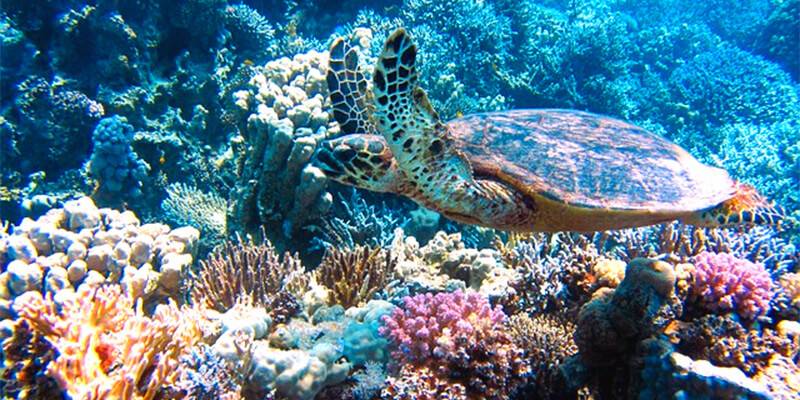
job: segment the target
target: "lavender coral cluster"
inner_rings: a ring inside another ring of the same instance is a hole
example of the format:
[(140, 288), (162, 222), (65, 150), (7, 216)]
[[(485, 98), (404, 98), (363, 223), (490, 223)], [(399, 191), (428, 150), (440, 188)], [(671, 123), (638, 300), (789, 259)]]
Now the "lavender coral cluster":
[(693, 283), (689, 300), (698, 304), (704, 309), (714, 312), (726, 313), (733, 310), (742, 317), (749, 320), (765, 314), (769, 311), (769, 304), (774, 294), (770, 275), (763, 265), (750, 262), (749, 260), (738, 258), (728, 253), (717, 253), (703, 252), (694, 257)]
[[(391, 353), (402, 369), (399, 378), (390, 378), (389, 385), (383, 394), (387, 398), (412, 398), (416, 395), (422, 398), (439, 398), (441, 385), (427, 385), (426, 391), (420, 390), (429, 379), (446, 383), (448, 393), (463, 393), (458, 398), (478, 398), (496, 399), (507, 398), (523, 381), (529, 369), (528, 362), (522, 359), (522, 350), (514, 346), (511, 338), (504, 328), (506, 316), (499, 307), (492, 308), (488, 301), (478, 293), (457, 291), (452, 293), (424, 294), (404, 298), (404, 307), (396, 309), (391, 314), (384, 317), (384, 326), (379, 329), (380, 333), (390, 339), (396, 349)], [(409, 379), (412, 375), (420, 379), (414, 384)]]

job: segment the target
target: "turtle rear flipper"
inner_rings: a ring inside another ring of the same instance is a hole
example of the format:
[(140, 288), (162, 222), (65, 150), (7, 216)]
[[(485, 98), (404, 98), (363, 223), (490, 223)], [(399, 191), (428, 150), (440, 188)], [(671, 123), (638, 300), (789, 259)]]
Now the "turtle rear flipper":
[(376, 134), (376, 129), (369, 117), (369, 110), (368, 106), (371, 102), (367, 78), (359, 68), (359, 57), (357, 49), (342, 38), (337, 38), (330, 47), (329, 65), (326, 77), (330, 99), (332, 104), (334, 117), (340, 125), (343, 134)]
[(733, 196), (729, 199), (715, 206), (692, 213), (689, 217), (682, 219), (683, 223), (709, 227), (723, 227), (739, 225), (766, 225), (779, 226), (786, 215), (784, 208), (770, 203), (751, 186), (746, 184), (738, 183)]

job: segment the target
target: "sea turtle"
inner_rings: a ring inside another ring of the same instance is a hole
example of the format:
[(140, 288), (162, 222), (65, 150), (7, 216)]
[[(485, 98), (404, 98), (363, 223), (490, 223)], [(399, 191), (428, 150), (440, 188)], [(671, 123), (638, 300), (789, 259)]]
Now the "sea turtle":
[(732, 180), (726, 171), (702, 164), (681, 147), (647, 130), (619, 120), (582, 111), (555, 109), (534, 109), (479, 113), (442, 123), (419, 84), (415, 64), (417, 49), (407, 31), (401, 28), (390, 35), (374, 68), (371, 93), (366, 76), (359, 69), (358, 53), (342, 37), (332, 43), (327, 78), (334, 116), (346, 134), (322, 143), (314, 161), (332, 180), (374, 191), (395, 193), (411, 198), (419, 204), (461, 222), (512, 231), (596, 231), (643, 226), (675, 220), (702, 226), (723, 226), (743, 223), (776, 225), (784, 212), (766, 201), (752, 187)]

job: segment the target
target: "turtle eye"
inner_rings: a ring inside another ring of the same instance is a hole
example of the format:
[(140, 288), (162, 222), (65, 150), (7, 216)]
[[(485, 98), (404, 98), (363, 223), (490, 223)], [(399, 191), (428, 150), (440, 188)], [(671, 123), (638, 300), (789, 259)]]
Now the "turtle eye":
[(342, 161), (347, 162), (351, 161), (356, 155), (356, 151), (350, 147), (342, 144), (338, 146), (333, 150), (334, 156), (338, 159)]

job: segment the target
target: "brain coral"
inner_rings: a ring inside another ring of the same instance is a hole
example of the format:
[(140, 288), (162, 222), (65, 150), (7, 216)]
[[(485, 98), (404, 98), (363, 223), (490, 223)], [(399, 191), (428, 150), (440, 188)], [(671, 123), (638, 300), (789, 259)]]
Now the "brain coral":
[(769, 303), (774, 293), (771, 284), (771, 277), (762, 264), (755, 264), (745, 259), (738, 258), (728, 253), (717, 253), (703, 252), (694, 257), (695, 270), (693, 274), (693, 281), (689, 301), (698, 304), (705, 310), (724, 313), (730, 311), (735, 311), (743, 318), (752, 319), (766, 313), (769, 309)]

